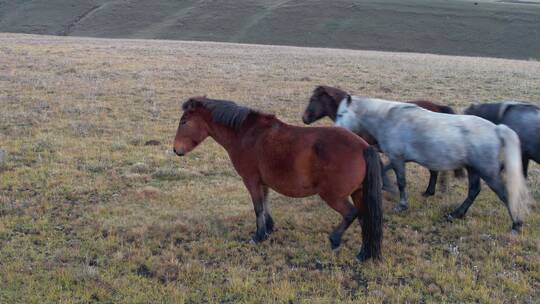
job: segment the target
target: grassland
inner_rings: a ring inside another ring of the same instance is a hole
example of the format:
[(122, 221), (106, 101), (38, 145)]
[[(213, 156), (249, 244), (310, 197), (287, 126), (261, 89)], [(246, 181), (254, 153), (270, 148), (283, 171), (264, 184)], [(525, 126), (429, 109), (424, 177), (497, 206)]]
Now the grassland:
[(521, 59), (540, 59), (540, 0), (517, 1), (513, 0), (374, 0), (367, 1), (351, 0), (295, 0), (246, 0), (224, 1), (196, 0), (162, 0), (158, 1), (136, 0), (125, 1), (111, 0), (0, 0), (0, 32), (116, 38), (169, 39), (231, 42), (373, 50), (417, 52), (454, 55), (497, 57)]
[[(0, 303), (193, 303), (208, 302), (235, 303), (286, 302), (291, 303), (370, 302), (407, 303), (430, 302), (532, 303), (540, 302), (540, 217), (539, 166), (531, 167), (530, 189), (536, 202), (521, 236), (510, 236), (510, 220), (503, 206), (486, 186), (465, 219), (449, 224), (441, 218), (465, 197), (465, 180), (450, 179), (450, 190), (425, 200), (420, 194), (427, 182), (427, 171), (409, 164), (410, 210), (400, 215), (392, 211), (396, 201), (390, 196), (385, 202), (384, 261), (360, 264), (354, 259), (360, 244), (360, 229), (355, 225), (345, 234), (343, 249), (337, 257), (331, 253), (326, 235), (340, 218), (318, 198), (292, 199), (272, 193), (271, 200), (278, 230), (264, 243), (257, 246), (246, 243), (255, 227), (252, 205), (224, 150), (210, 139), (184, 159), (171, 155), (171, 143), (180, 115), (180, 103), (189, 96), (205, 94), (212, 97), (230, 99), (277, 115), (288, 123), (301, 124), (301, 113), (313, 88), (319, 84), (337, 85), (358, 94), (398, 99), (429, 98), (459, 108), (471, 102), (511, 98), (540, 102), (540, 62), (429, 55), (194, 42), (92, 39), (0, 34), (0, 148), (7, 154), (0, 164)], [(159, 145), (144, 145), (148, 140), (159, 140)]]

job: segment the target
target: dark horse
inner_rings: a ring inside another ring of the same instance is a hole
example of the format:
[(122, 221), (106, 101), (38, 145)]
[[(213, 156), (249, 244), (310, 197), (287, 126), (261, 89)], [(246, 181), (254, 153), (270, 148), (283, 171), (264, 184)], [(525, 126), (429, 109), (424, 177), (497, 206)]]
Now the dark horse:
[(518, 134), (521, 144), (523, 172), (527, 178), (529, 160), (531, 159), (540, 164), (540, 107), (528, 103), (509, 101), (503, 101), (505, 102), (478, 104), (474, 104), (465, 109), (464, 114), (478, 116), (497, 124), (503, 124), (508, 126)]
[[(183, 111), (174, 142), (174, 152), (181, 157), (189, 152), (209, 136), (225, 148), (235, 169), (241, 177), (250, 194), (255, 209), (257, 229), (251, 241), (258, 242), (265, 240), (275, 227), (270, 212), (268, 198), (268, 188), (290, 197), (304, 197), (317, 194), (332, 208), (341, 214), (342, 221), (329, 236), (332, 249), (336, 249), (340, 246), (342, 234), (357, 217), (362, 229), (362, 246), (357, 258), (362, 261), (371, 258), (379, 259), (381, 255), (382, 222), (381, 170), (377, 151), (358, 136), (344, 129), (331, 127), (311, 128), (292, 126), (281, 121), (273, 115), (261, 113), (230, 101), (215, 100), (204, 97), (194, 97), (185, 102), (182, 107)], [(350, 195), (355, 205), (349, 203)]]
[[(303, 122), (308, 125), (327, 116), (335, 123), (337, 116), (337, 111), (340, 103), (344, 98), (348, 96), (348, 93), (338, 88), (327, 86), (317, 86), (312, 95), (302, 117)], [(435, 112), (451, 114), (456, 114), (451, 107), (437, 104), (433, 102), (425, 100), (412, 100), (405, 103), (415, 104), (430, 111)], [(434, 195), (438, 176), (438, 172), (430, 170), (430, 178), (429, 183), (423, 195), (428, 196)], [(391, 189), (390, 183), (387, 177), (387, 172), (392, 168), (391, 163), (383, 167), (383, 189)], [(377, 141), (368, 133), (357, 134), (365, 139), (371, 145), (378, 147)], [(461, 168), (454, 171), (455, 177), (464, 177), (464, 170)]]

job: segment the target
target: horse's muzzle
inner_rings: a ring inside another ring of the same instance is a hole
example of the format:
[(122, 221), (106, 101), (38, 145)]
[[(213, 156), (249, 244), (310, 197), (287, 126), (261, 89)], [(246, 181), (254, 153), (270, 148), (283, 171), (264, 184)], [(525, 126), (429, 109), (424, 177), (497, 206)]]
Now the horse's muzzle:
[(311, 124), (312, 121), (311, 120), (308, 114), (304, 114), (302, 117), (302, 119), (303, 123), (307, 125)]
[(177, 149), (173, 147), (173, 149), (174, 153), (178, 156), (183, 156), (185, 155), (184, 151), (180, 150), (175, 150)]

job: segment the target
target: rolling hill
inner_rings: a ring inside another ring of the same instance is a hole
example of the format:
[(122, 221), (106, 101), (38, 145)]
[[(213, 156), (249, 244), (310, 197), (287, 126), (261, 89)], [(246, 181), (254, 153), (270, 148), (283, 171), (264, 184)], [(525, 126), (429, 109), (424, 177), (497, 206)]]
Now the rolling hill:
[(8, 32), (92, 37), (162, 39), (213, 41), (378, 50), (416, 52), (458, 55), (514, 58), (519, 59), (540, 59), (540, 2), (536, 0), (522, 1), (413, 0), (408, 1), (392, 0), (359, 1), (347, 0), (326, 1), (254, 0), (223, 1), (203, 0), (198, 1), (90, 0), (73, 1), (65, 0), (23, 0), (16, 1), (0, 0), (0, 32)]

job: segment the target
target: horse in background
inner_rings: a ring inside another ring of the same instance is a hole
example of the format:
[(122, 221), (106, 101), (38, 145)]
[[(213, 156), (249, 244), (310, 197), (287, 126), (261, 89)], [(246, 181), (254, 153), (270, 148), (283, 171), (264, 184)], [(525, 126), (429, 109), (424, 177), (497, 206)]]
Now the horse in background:
[[(519, 232), (528, 209), (529, 200), (527, 187), (522, 171), (521, 149), (518, 134), (505, 125), (495, 125), (489, 121), (479, 117), (468, 115), (452, 115), (432, 112), (411, 104), (364, 97), (348, 96), (340, 104), (335, 125), (357, 132), (367, 131), (376, 139), (381, 149), (389, 158), (396, 173), (400, 196), (399, 210), (407, 210), (408, 204), (406, 186), (405, 163), (413, 161), (433, 171), (451, 170), (465, 166), (468, 172), (469, 184), (468, 196), (460, 206), (448, 215), (448, 219), (462, 218), (474, 201), (480, 191), (480, 179), (484, 180), (506, 206), (512, 220), (512, 232)], [(505, 178), (503, 182), (500, 155), (504, 153)]]
[[(182, 156), (191, 151), (209, 136), (225, 148), (235, 169), (241, 177), (251, 197), (255, 212), (257, 229), (252, 239), (255, 243), (265, 240), (274, 229), (274, 222), (270, 213), (268, 190), (272, 189), (284, 195), (292, 197), (304, 197), (317, 194), (332, 208), (342, 215), (342, 221), (329, 236), (332, 249), (339, 249), (343, 233), (357, 217), (362, 229), (362, 246), (357, 258), (361, 261), (371, 258), (377, 259), (381, 257), (382, 230), (382, 205), (380, 160), (376, 149), (354, 134), (341, 128), (328, 127), (312, 128), (292, 126), (281, 121), (273, 115), (261, 113), (230, 101), (216, 100), (203, 97), (194, 97), (185, 102), (182, 107), (184, 112), (177, 129), (173, 150), (177, 155)], [(353, 199), (354, 205), (350, 203), (349, 197)]]
[[(308, 125), (327, 116), (335, 123), (337, 116), (337, 112), (340, 102), (349, 94), (343, 90), (329, 86), (317, 86), (312, 95), (302, 117), (303, 122)], [(406, 103), (414, 104), (433, 112), (445, 113), (450, 114), (455, 114), (455, 112), (451, 107), (437, 104), (431, 101), (423, 100), (414, 100), (412, 101), (406, 101)], [(438, 177), (438, 171), (430, 171), (430, 177), (428, 185), (422, 196), (430, 196), (434, 195)], [(383, 189), (391, 191), (392, 187), (388, 179), (387, 173), (392, 167), (390, 164), (383, 166)], [(378, 146), (377, 140), (365, 130), (361, 130), (357, 134), (366, 140), (370, 145)], [(460, 178), (464, 176), (464, 171), (462, 167), (454, 171), (455, 177)], [(445, 179), (443, 178), (441, 183), (445, 184)]]
[(464, 110), (464, 114), (478, 116), (497, 124), (503, 124), (509, 127), (517, 133), (520, 139), (522, 156), (522, 164), (524, 176), (528, 177), (528, 170), (529, 160), (533, 159), (536, 163), (540, 163), (540, 107), (529, 103), (512, 101), (502, 101), (502, 102), (478, 104), (471, 105)]

